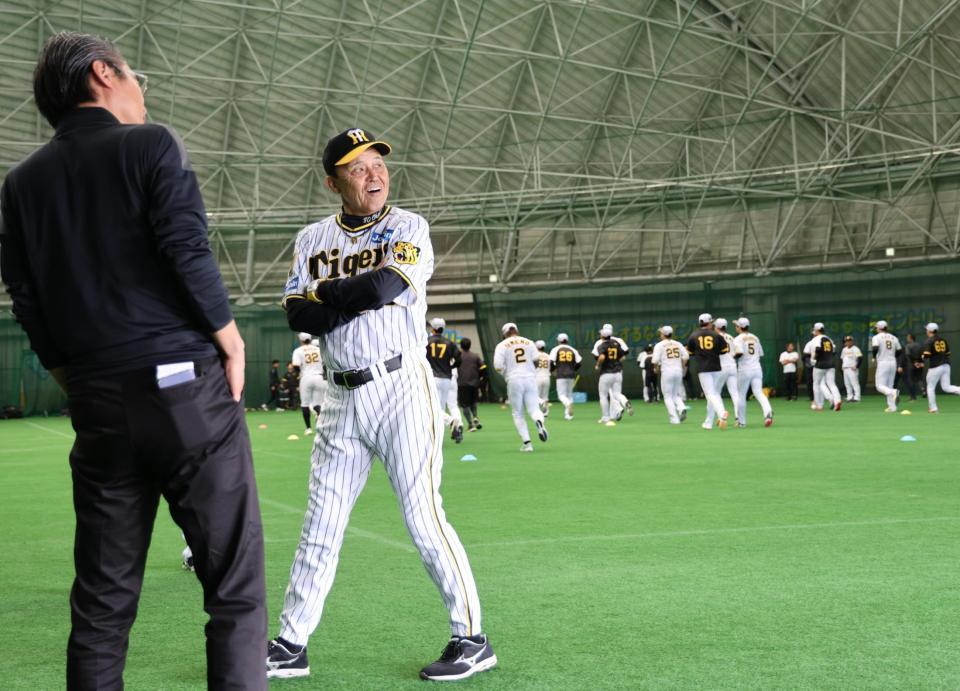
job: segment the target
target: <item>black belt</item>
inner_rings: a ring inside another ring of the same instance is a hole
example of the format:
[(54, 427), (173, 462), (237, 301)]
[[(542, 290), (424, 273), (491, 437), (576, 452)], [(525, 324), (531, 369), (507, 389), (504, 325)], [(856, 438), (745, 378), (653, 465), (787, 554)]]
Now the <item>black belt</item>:
[[(333, 382), (338, 385), (351, 389), (357, 388), (375, 379), (371, 368), (365, 368), (339, 372), (333, 372)], [(386, 372), (392, 372), (400, 368), (402, 363), (402, 354), (398, 354), (392, 358), (383, 362), (383, 366)]]

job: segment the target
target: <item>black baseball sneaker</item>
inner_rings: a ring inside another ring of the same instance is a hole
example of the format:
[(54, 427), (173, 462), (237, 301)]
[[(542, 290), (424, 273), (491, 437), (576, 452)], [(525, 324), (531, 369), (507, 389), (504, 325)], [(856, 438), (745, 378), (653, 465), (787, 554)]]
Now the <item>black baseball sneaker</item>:
[(485, 634), (480, 634), (472, 637), (452, 637), (443, 651), (439, 659), (421, 670), (420, 677), (425, 680), (444, 681), (454, 681), (467, 678), (477, 673), (493, 668), (497, 663), (497, 658)]
[(536, 421), (536, 425), (538, 432), (538, 437), (542, 442), (546, 442), (548, 438), (548, 434), (546, 428), (541, 420)]
[(309, 676), (310, 671), (306, 650), (306, 646), (296, 646), (280, 638), (269, 640), (267, 648), (266, 668), (268, 678), (292, 678)]

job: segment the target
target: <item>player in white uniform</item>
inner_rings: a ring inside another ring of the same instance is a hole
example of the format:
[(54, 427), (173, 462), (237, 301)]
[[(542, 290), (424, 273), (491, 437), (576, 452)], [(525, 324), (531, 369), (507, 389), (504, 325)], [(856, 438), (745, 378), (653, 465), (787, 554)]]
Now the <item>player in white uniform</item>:
[(670, 424), (679, 424), (687, 418), (686, 406), (684, 402), (684, 390), (683, 379), (689, 358), (686, 348), (679, 342), (672, 338), (673, 328), (669, 325), (664, 325), (659, 330), (661, 340), (654, 347), (653, 352), (650, 356), (659, 373), (661, 390), (664, 404), (667, 410)]
[(557, 344), (549, 353), (551, 371), (555, 373), (556, 388), (558, 398), (564, 407), (564, 420), (573, 420), (573, 389), (576, 382), (576, 372), (582, 364), (582, 357), (578, 351), (569, 345), (569, 339), (567, 333), (560, 333), (557, 337)]
[(818, 322), (813, 325), (812, 333), (813, 337), (804, 347), (803, 352), (810, 357), (813, 370), (814, 401), (811, 407), (815, 410), (822, 410), (825, 399), (829, 401), (835, 411), (840, 411), (842, 402), (842, 398), (835, 382), (835, 346), (832, 340), (824, 334), (825, 327), (823, 323)]
[(738, 384), (739, 398), (737, 412), (737, 422), (739, 427), (746, 427), (746, 396), (749, 389), (760, 406), (764, 416), (764, 427), (770, 427), (773, 423), (773, 413), (771, 405), (763, 389), (761, 358), (764, 354), (762, 346), (757, 336), (750, 332), (750, 322), (748, 318), (742, 317), (734, 322), (738, 334), (734, 339), (736, 348), (740, 354), (738, 361)]
[[(292, 267), (283, 302), (291, 328), (317, 334), (330, 385), (318, 424), (313, 451), (308, 505), (283, 604), (278, 637), (269, 642), (266, 663), (268, 677), (292, 677), (309, 675), (305, 644), (317, 625), (333, 580), (350, 512), (368, 477), (374, 456), (381, 460), (399, 503), (404, 523), (448, 610), (452, 636), (439, 660), (420, 670), (422, 679), (457, 680), (495, 666), (497, 659), (482, 629), (480, 605), (472, 571), (459, 538), (446, 519), (440, 494), (444, 426), (432, 374), (425, 355), (426, 285), (434, 269), (434, 256), (427, 222), (418, 214), (386, 205), (390, 179), (383, 158), (391, 149), (359, 129), (350, 129), (330, 139), (322, 155), (327, 187), (341, 197), (344, 211), (307, 226), (296, 237)], [(391, 642), (378, 640), (373, 629), (363, 645), (382, 643), (387, 654)]]
[(862, 351), (855, 344), (852, 336), (849, 335), (844, 337), (844, 347), (841, 351), (841, 366), (843, 373), (844, 386), (847, 392), (846, 399), (847, 402), (859, 402), (861, 398), (861, 389), (859, 381), (859, 369), (862, 363), (863, 357)]
[(545, 348), (545, 341), (541, 340), (536, 340), (535, 345), (538, 351), (536, 365), (536, 380), (540, 404), (540, 408), (546, 418), (549, 416), (549, 394), (551, 378), (550, 375), (550, 357)]
[[(742, 415), (740, 402), (742, 398), (738, 384), (737, 360), (742, 355), (734, 338), (727, 331), (727, 320), (723, 318), (717, 318), (714, 322), (715, 331), (724, 339), (728, 348), (727, 352), (720, 355), (721, 373), (718, 379), (716, 394), (722, 396), (723, 386), (727, 388), (733, 405), (735, 418), (739, 421)], [(708, 406), (704, 426), (712, 427), (716, 414), (713, 406)]]
[(323, 375), (323, 367), (319, 346), (312, 344), (313, 338), (310, 333), (302, 332), (297, 336), (301, 344), (292, 352), (291, 363), (300, 370), (299, 387), (301, 410), (306, 428), (303, 434), (308, 435), (313, 434), (313, 427), (311, 423), (311, 409), (319, 416), (325, 391), (326, 382)]
[(647, 384), (647, 371), (645, 366), (648, 358), (652, 357), (652, 354), (647, 352), (646, 349), (641, 349), (636, 360), (637, 364), (641, 371), (642, 382), (643, 386), (643, 397), (645, 404), (650, 402), (649, 392)]
[(504, 338), (496, 347), (494, 355), (494, 369), (506, 379), (514, 423), (522, 442), (521, 452), (532, 452), (533, 448), (523, 410), (534, 420), (541, 441), (547, 442), (548, 434), (544, 424), (544, 417), (539, 404), (535, 373), (538, 350), (533, 342), (519, 335), (516, 324), (509, 322), (502, 326), (501, 331)]
[(878, 392), (885, 395), (887, 400), (887, 406), (884, 412), (896, 412), (899, 396), (899, 391), (893, 388), (897, 372), (898, 357), (902, 348), (898, 338), (888, 332), (888, 326), (886, 320), (878, 320), (875, 325), (876, 333), (871, 340), (871, 348), (876, 363), (875, 378), (875, 387)]

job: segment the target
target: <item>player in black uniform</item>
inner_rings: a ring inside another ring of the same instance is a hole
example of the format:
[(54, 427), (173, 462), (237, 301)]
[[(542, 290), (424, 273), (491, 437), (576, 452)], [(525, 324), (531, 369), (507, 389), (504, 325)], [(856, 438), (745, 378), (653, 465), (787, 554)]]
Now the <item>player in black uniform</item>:
[(813, 382), (814, 398), (813, 409), (822, 410), (825, 398), (830, 400), (833, 409), (838, 412), (841, 408), (842, 397), (836, 384), (836, 347), (832, 339), (825, 335), (824, 323), (818, 322), (813, 325), (813, 337), (804, 348), (804, 354), (809, 355), (813, 366)]
[[(719, 393), (719, 381), (722, 376), (720, 355), (730, 351), (725, 339), (712, 328), (713, 318), (708, 312), (698, 316), (699, 328), (691, 334), (687, 344), (688, 351), (697, 364), (698, 379), (709, 406), (712, 406), (717, 418), (717, 424), (720, 429), (726, 429), (728, 416)], [(712, 429), (712, 424), (704, 422), (702, 426), (706, 429)]]
[(600, 332), (601, 337), (594, 345), (592, 353), (597, 359), (595, 369), (600, 372), (598, 387), (599, 391), (602, 416), (598, 423), (609, 424), (621, 420), (624, 410), (633, 415), (632, 403), (622, 394), (622, 362), (629, 349), (623, 340), (613, 335), (612, 324), (604, 324)]
[(457, 389), (453, 380), (453, 369), (459, 366), (461, 359), (460, 350), (454, 342), (444, 336), (445, 321), (438, 317), (431, 320), (432, 333), (428, 338), (426, 349), (427, 359), (431, 366), (436, 384), (445, 424), (451, 427), (451, 438), (458, 444), (463, 440), (463, 426), (461, 414), (457, 402)]
[(572, 394), (575, 382), (576, 374), (583, 362), (580, 353), (569, 344), (567, 334), (562, 333), (557, 336), (558, 345), (553, 348), (549, 354), (551, 371), (555, 374), (557, 394), (558, 398), (564, 407), (564, 419), (573, 420), (573, 403)]
[(960, 395), (960, 386), (952, 385), (950, 381), (951, 376), (950, 355), (949, 345), (945, 339), (939, 335), (939, 325), (932, 322), (926, 325), (926, 329), (928, 338), (923, 347), (922, 358), (928, 361), (928, 370), (926, 379), (927, 387), (928, 409), (930, 413), (937, 413), (938, 409), (936, 401), (936, 387), (938, 383), (946, 393)]

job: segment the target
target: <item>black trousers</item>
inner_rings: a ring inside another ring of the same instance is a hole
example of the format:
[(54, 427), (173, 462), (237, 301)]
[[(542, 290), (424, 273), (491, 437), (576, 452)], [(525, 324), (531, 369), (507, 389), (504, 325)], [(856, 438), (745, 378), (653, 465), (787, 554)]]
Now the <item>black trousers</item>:
[(797, 377), (797, 372), (791, 373), (784, 373), (785, 395), (789, 399), (797, 399), (797, 390), (798, 386)]
[(810, 401), (814, 401), (813, 376), (813, 369), (812, 365), (811, 367), (804, 367), (804, 376), (805, 384), (807, 391), (808, 397)]
[(264, 664), (267, 633), (262, 529), (248, 436), (242, 407), (230, 395), (222, 366), (216, 358), (197, 364), (198, 378), (166, 389), (157, 389), (154, 368), (118, 375), (98, 377), (69, 384), (69, 401), (76, 438), (70, 457), (76, 525), (74, 556), (76, 574), (70, 597), (72, 627), (67, 649), (67, 689), (122, 689), (128, 635), (136, 615), (146, 559), (160, 496), (165, 498), (192, 551), (209, 619), (205, 627), (208, 687), (212, 689), (267, 689)]

